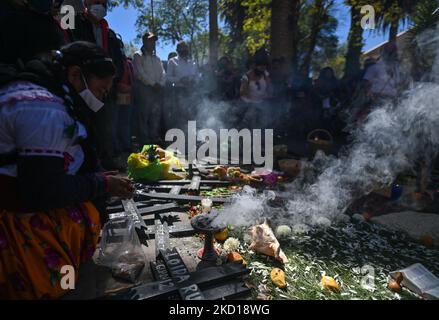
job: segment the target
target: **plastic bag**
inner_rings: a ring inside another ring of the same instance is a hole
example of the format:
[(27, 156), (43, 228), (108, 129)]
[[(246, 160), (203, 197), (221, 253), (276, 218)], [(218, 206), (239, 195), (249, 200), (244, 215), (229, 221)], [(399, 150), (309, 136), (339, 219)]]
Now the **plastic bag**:
[(150, 161), (142, 154), (134, 153), (129, 156), (128, 161), (128, 178), (136, 180), (157, 181), (161, 179), (163, 175), (163, 168), (159, 160)]
[(184, 177), (172, 172), (172, 168), (183, 168), (178, 158), (173, 155), (173, 153), (165, 150), (156, 145), (145, 145), (140, 153), (134, 153), (129, 156), (128, 161), (128, 177), (136, 180), (157, 181), (162, 179), (167, 180), (183, 179)]
[(111, 269), (113, 277), (119, 278), (125, 280), (135, 283), (146, 263), (146, 258), (144, 253), (136, 231), (134, 221), (128, 216), (117, 219), (111, 220), (104, 225), (102, 232), (102, 238), (100, 243), (99, 254), (96, 263), (100, 265), (105, 266)]

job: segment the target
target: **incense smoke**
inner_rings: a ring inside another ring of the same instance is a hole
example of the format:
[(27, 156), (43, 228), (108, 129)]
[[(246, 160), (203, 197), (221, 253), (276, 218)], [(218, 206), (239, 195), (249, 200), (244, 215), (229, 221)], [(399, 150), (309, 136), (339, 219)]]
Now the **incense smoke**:
[[(304, 224), (314, 226), (326, 226), (346, 217), (342, 215), (354, 200), (384, 186), (389, 186), (401, 172), (412, 169), (417, 161), (429, 162), (437, 156), (439, 145), (439, 64), (439, 54), (436, 54), (435, 61), (430, 78), (425, 79), (432, 82), (412, 83), (400, 99), (396, 105), (386, 103), (372, 111), (364, 123), (352, 132), (352, 142), (338, 157), (328, 156), (318, 153), (313, 161), (313, 170), (304, 173), (289, 185), (285, 194), (289, 199), (286, 209), (279, 217), (275, 217), (277, 223), (294, 225)], [(234, 225), (252, 225), (261, 217), (272, 217), (280, 214), (267, 209), (266, 198), (248, 193), (236, 198), (231, 206), (224, 208), (222, 220)], [(437, 30), (435, 36), (429, 38), (428, 45), (438, 41)], [(423, 44), (422, 39), (418, 39), (418, 43)]]

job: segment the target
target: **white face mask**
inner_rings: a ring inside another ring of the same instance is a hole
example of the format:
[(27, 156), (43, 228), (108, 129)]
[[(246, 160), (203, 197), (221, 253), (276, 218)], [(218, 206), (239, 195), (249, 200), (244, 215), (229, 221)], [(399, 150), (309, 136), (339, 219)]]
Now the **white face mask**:
[(83, 80), (85, 84), (86, 88), (86, 89), (79, 93), (79, 94), (82, 98), (84, 101), (92, 111), (97, 112), (104, 106), (104, 103), (97, 98), (96, 97), (89, 89), (86, 81), (84, 77), (83, 76)]
[(105, 6), (101, 4), (95, 4), (97, 5), (92, 5), (89, 10), (90, 13), (99, 20), (103, 19), (107, 14), (107, 10)]

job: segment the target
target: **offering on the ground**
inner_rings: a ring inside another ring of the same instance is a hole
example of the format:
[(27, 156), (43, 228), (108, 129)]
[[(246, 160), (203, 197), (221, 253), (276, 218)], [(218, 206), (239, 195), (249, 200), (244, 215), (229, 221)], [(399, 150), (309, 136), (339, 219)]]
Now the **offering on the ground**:
[(235, 238), (232, 237), (232, 238), (227, 239), (224, 243), (223, 247), (226, 252), (232, 252), (237, 250), (240, 244), (239, 240)]
[(248, 249), (270, 256), (275, 257), (279, 261), (283, 263), (287, 263), (288, 259), (280, 247), (280, 245), (273, 232), (266, 222), (262, 224), (251, 227), (249, 232), (252, 238), (252, 241)]
[(172, 172), (172, 168), (178, 168), (184, 170), (178, 158), (174, 156), (171, 152), (165, 150), (156, 145), (145, 145), (140, 153), (132, 153), (128, 159), (128, 177), (137, 180), (153, 181), (164, 180), (179, 180), (185, 177), (186, 173), (179, 174)]
[(324, 289), (336, 292), (340, 291), (340, 287), (339, 284), (334, 278), (327, 276), (323, 275), (321, 279), (321, 284)]
[(400, 281), (400, 285), (408, 289), (424, 298), (428, 300), (434, 300), (439, 299), (439, 278), (432, 273), (421, 264), (420, 263), (416, 263), (404, 269), (396, 271), (391, 273), (392, 278), (396, 281)]
[(292, 230), (289, 226), (285, 225), (281, 225), (277, 227), (275, 233), (276, 235), (279, 239), (288, 237), (289, 236), (292, 234)]
[(239, 253), (234, 251), (229, 253), (228, 252), (227, 259), (230, 262), (234, 262), (241, 261), (243, 265), (247, 266), (247, 262), (244, 259)]
[(401, 286), (396, 280), (392, 279), (390, 279), (387, 286), (388, 289), (394, 292), (399, 293), (402, 291), (402, 287)]
[(263, 178), (257, 175), (243, 173), (239, 167), (233, 167), (217, 166), (212, 171), (211, 169), (207, 178), (211, 178), (215, 179), (231, 181), (235, 183), (246, 184), (260, 184), (264, 182)]
[(136, 257), (129, 257), (121, 256), (120, 261), (115, 263), (112, 268), (112, 273), (113, 277), (118, 278), (134, 283), (136, 282), (136, 280), (145, 266), (145, 262), (140, 259)]
[(228, 228), (226, 228), (221, 231), (214, 234), (215, 240), (222, 242), (227, 240), (226, 239), (228, 238)]
[(273, 268), (270, 274), (271, 281), (272, 279), (273, 284), (279, 288), (284, 289), (288, 286), (287, 285), (285, 277), (285, 272), (282, 270), (278, 268)]

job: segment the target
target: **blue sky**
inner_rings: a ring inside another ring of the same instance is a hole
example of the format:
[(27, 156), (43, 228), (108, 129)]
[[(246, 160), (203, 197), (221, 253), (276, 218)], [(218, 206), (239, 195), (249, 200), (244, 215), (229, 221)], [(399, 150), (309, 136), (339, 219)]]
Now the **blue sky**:
[[(137, 10), (131, 7), (127, 9), (121, 7), (117, 7), (108, 14), (107, 19), (112, 29), (121, 35), (125, 42), (133, 41), (137, 36), (135, 24), (138, 14)], [(349, 8), (343, 4), (343, 0), (336, 0), (336, 4), (334, 10), (335, 16), (337, 17), (338, 21), (337, 35), (341, 44), (346, 41), (350, 24)], [(372, 48), (386, 40), (386, 35), (376, 34), (375, 32), (365, 31), (364, 38), (365, 36), (365, 44), (364, 49), (367, 50)], [(172, 45), (165, 45), (159, 41), (157, 44), (157, 54), (161, 59), (165, 59), (170, 51), (175, 51), (175, 47)]]

